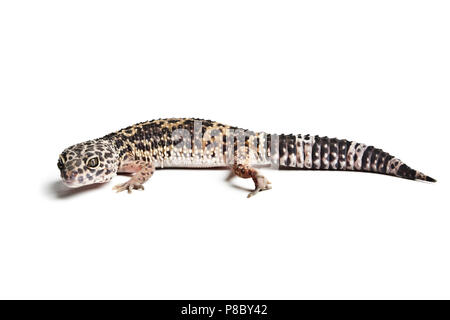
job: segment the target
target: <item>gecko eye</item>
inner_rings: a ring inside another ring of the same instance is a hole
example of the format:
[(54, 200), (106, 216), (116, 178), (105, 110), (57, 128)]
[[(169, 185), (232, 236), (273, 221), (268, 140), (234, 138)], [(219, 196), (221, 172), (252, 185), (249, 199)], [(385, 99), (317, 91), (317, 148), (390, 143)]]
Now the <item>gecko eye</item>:
[(93, 168), (97, 167), (99, 164), (99, 159), (98, 157), (94, 157), (89, 159), (88, 158), (87, 165), (88, 167)]
[(64, 169), (64, 164), (62, 160), (60, 159), (59, 158), (57, 165), (60, 170)]

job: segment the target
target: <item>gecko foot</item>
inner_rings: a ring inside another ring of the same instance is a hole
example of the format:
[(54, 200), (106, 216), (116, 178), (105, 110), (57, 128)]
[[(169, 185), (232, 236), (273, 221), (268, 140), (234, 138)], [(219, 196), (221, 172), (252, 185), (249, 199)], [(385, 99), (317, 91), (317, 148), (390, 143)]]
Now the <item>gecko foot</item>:
[(117, 192), (121, 192), (127, 190), (129, 194), (130, 193), (131, 193), (133, 189), (136, 190), (144, 190), (144, 186), (140, 183), (135, 181), (132, 179), (122, 184), (119, 184), (113, 187), (113, 191), (114, 190)]
[(261, 191), (269, 190), (272, 188), (271, 183), (267, 178), (261, 175), (257, 175), (255, 178), (255, 190), (249, 193), (247, 197), (248, 198), (249, 198), (255, 195)]

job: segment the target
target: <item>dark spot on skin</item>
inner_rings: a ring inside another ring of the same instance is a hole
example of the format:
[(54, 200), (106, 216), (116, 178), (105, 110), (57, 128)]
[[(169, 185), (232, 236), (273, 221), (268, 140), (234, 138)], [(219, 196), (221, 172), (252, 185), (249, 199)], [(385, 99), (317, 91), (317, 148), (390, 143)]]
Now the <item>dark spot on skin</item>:
[[(295, 141), (295, 136), (291, 135), (289, 135), (288, 138), (288, 151), (289, 155), (293, 154), (296, 155), (297, 153), (297, 147)], [(258, 146), (259, 144), (259, 138), (258, 140)]]
[(145, 148), (143, 143), (142, 142), (138, 142), (137, 144), (136, 142), (136, 148), (139, 150), (144, 150), (144, 148)]
[(94, 177), (89, 174), (87, 174), (86, 177), (90, 180), (94, 179), (92, 178)]
[(337, 166), (338, 169), (345, 169), (346, 167), (346, 161), (347, 145), (347, 141), (345, 140), (338, 140), (338, 148), (337, 155), (339, 159)]
[(79, 174), (82, 174), (83, 172), (84, 171), (80, 168), (77, 170)]
[(321, 160), (324, 168), (326, 168), (325, 163), (325, 162), (329, 163), (330, 159), (329, 157), (330, 153), (330, 141), (328, 137), (324, 137), (320, 139), (321, 147)]
[(330, 152), (334, 152), (337, 153), (338, 151), (338, 140), (335, 138), (331, 139), (330, 140)]
[(75, 162), (75, 166), (77, 166), (77, 167), (81, 165), (81, 160), (79, 159), (78, 158)]
[(271, 150), (271, 148), (272, 138), (270, 134), (268, 136), (267, 134), (266, 140), (268, 141), (266, 141), (268, 149)]
[(202, 120), (202, 124), (205, 126), (209, 127), (213, 125), (213, 122), (210, 120)]
[(380, 154), (383, 151), (379, 149), (373, 149), (370, 160), (371, 167), (371, 171), (373, 171), (373, 170), (372, 166), (376, 168), (378, 167), (378, 161)]
[(381, 161), (379, 169), (379, 172), (384, 173), (382, 174), (386, 173), (386, 169), (388, 162), (394, 157), (387, 153), (383, 153), (383, 157), (384, 157), (383, 161)]
[(119, 148), (121, 148), (123, 145), (123, 141), (118, 139), (115, 143), (116, 143), (116, 147)]
[(101, 175), (104, 171), (105, 170), (99, 170), (96, 172), (96, 176), (97, 176)]
[[(321, 161), (319, 161), (316, 163), (318, 159), (319, 160), (320, 160), (320, 151), (321, 147), (320, 143), (320, 139), (317, 135), (315, 138), (315, 143), (313, 143), (312, 152), (312, 160), (314, 165), (314, 169), (320, 169), (321, 165)], [(316, 164), (314, 164), (315, 162)]]
[(404, 164), (402, 164), (399, 169), (397, 173), (398, 176), (408, 179), (415, 180), (416, 171)]
[(363, 154), (362, 159), (362, 169), (366, 170), (367, 172), (366, 168), (369, 164), (370, 166), (370, 160), (372, 156), (372, 152), (374, 148), (373, 146), (369, 146), (365, 151)]
[(83, 177), (81, 176), (78, 177), (78, 182), (81, 183), (83, 182)]
[(331, 153), (330, 156), (330, 162), (332, 162), (336, 160), (336, 155), (333, 153)]

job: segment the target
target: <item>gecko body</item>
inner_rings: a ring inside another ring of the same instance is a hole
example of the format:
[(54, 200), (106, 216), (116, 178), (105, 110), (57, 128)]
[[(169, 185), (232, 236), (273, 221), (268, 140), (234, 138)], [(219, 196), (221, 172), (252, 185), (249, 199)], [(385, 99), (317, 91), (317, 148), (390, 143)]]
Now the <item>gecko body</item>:
[(412, 169), (398, 159), (380, 149), (360, 143), (341, 139), (299, 134), (268, 134), (264, 132), (256, 132), (222, 124), (214, 121), (189, 118), (171, 118), (148, 121), (136, 124), (97, 139), (80, 143), (65, 149), (59, 156), (58, 165), (63, 182), (70, 187), (78, 187), (91, 184), (108, 182), (119, 173), (133, 173), (129, 181), (114, 187), (116, 191), (143, 189), (143, 185), (153, 174), (156, 168), (210, 168), (219, 167), (230, 168), (235, 175), (242, 178), (251, 178), (255, 184), (255, 189), (248, 196), (271, 188), (271, 183), (256, 168), (269, 166), (281, 169), (343, 170), (380, 173), (408, 179), (435, 182), (435, 180), (418, 171)]

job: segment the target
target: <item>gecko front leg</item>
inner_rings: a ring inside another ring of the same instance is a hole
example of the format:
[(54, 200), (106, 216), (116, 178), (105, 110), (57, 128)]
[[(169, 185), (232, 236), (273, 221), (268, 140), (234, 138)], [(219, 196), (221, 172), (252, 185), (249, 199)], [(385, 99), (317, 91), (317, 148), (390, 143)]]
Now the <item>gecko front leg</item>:
[(134, 173), (132, 177), (126, 182), (122, 184), (119, 184), (113, 187), (113, 190), (116, 190), (116, 192), (120, 192), (128, 189), (128, 193), (131, 193), (133, 189), (137, 190), (139, 189), (143, 190), (144, 189), (143, 185), (153, 174), (155, 170), (155, 167), (153, 163), (137, 160), (126, 160), (122, 162), (118, 170), (119, 173)]

